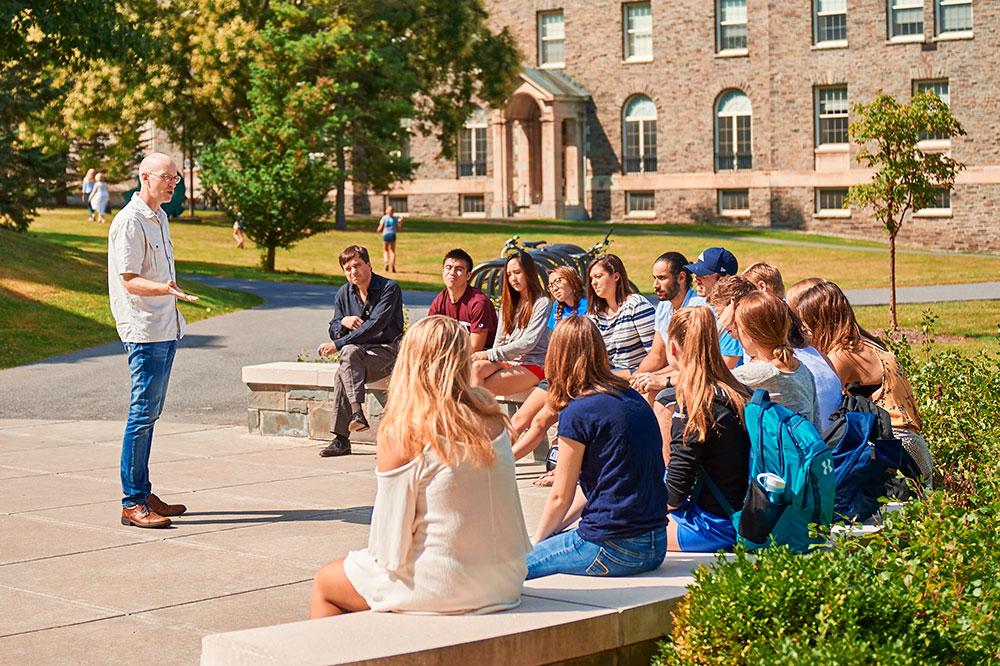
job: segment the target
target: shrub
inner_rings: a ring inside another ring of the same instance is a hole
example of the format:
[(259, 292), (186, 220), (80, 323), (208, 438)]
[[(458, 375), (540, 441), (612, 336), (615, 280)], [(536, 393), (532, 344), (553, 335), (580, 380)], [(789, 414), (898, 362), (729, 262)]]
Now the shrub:
[(885, 518), (885, 528), (868, 539), (844, 539), (834, 546), (798, 556), (782, 548), (766, 549), (754, 557), (741, 552), (695, 573), (695, 583), (675, 611), (671, 641), (661, 644), (658, 664), (983, 664), (1000, 662), (1000, 433), (1000, 355), (982, 353), (970, 358), (951, 352), (926, 354), (927, 360), (917, 361), (906, 344), (895, 349), (909, 375), (919, 402), (927, 437), (943, 485), (926, 500), (912, 503)]

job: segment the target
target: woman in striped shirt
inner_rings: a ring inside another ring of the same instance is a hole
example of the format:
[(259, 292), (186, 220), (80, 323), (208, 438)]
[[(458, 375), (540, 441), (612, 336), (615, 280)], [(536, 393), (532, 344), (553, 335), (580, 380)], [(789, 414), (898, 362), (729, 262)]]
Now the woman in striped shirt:
[(597, 326), (604, 340), (613, 372), (617, 375), (629, 379), (651, 348), (654, 335), (655, 310), (645, 297), (632, 291), (624, 264), (617, 255), (607, 254), (593, 260), (588, 267), (588, 316)]

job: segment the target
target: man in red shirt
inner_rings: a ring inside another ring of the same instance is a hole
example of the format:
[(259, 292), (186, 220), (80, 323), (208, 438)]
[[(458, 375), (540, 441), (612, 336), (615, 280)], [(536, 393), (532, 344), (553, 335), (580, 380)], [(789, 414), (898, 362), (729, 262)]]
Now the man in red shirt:
[(445, 255), (442, 268), (442, 275), (445, 288), (433, 299), (428, 315), (444, 315), (458, 320), (470, 334), (472, 352), (492, 348), (498, 325), (497, 311), (487, 296), (480, 290), (468, 284), (473, 264), (471, 256), (462, 249), (453, 249)]

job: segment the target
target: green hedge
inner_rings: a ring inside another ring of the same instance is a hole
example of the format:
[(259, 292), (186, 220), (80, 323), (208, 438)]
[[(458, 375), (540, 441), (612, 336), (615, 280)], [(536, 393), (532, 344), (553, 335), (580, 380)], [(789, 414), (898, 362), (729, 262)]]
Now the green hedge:
[(912, 503), (887, 519), (885, 529), (867, 540), (843, 540), (834, 547), (799, 556), (784, 549), (768, 549), (753, 557), (742, 553), (696, 572), (695, 584), (675, 612), (672, 637), (663, 643), (655, 664), (1000, 664), (1000, 354), (981, 353), (971, 358), (952, 352), (915, 355), (904, 345), (896, 349), (917, 394), (927, 438), (935, 458), (936, 490), (926, 501)]

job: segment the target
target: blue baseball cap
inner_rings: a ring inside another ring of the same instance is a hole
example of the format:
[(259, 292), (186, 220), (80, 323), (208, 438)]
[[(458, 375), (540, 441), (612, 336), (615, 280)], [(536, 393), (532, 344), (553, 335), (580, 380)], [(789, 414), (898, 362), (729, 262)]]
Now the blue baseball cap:
[(719, 247), (707, 248), (700, 254), (696, 262), (687, 264), (686, 268), (696, 275), (702, 276), (714, 274), (727, 275), (735, 275), (738, 271), (738, 262), (734, 255), (726, 249)]

